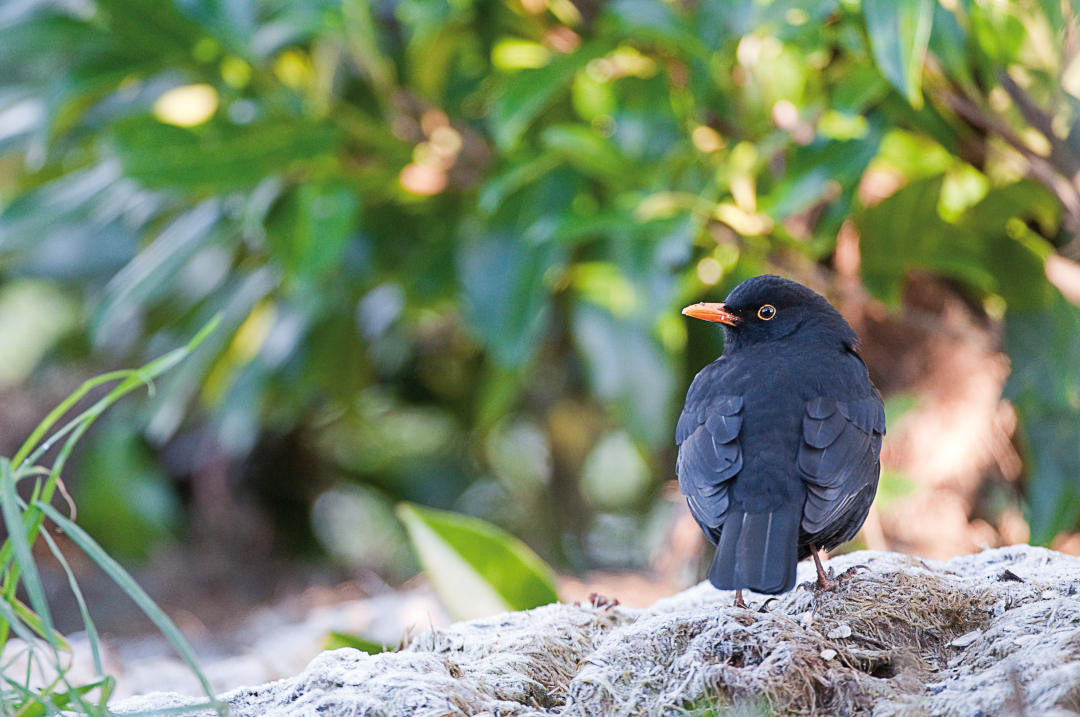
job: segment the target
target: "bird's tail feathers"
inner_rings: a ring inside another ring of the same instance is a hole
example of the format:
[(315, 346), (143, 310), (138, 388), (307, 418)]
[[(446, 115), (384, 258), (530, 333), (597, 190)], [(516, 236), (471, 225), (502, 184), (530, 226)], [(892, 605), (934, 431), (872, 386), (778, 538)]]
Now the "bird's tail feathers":
[(709, 581), (719, 589), (748, 589), (758, 593), (771, 594), (783, 593), (795, 586), (797, 558), (797, 546), (801, 511), (785, 506), (772, 512), (762, 513), (729, 512), (724, 522), (721, 538), (709, 574)]

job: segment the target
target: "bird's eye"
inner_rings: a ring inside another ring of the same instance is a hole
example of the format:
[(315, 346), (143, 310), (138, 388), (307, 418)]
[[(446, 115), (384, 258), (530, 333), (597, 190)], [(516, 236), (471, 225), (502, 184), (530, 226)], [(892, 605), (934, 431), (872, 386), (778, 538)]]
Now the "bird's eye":
[(769, 304), (761, 306), (757, 313), (758, 318), (764, 321), (768, 321), (775, 317), (777, 311), (775, 307)]

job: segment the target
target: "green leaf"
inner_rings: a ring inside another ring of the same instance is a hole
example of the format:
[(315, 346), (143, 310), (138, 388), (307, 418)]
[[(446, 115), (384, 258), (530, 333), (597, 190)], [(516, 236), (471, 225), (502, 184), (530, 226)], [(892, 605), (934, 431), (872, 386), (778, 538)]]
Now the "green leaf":
[(98, 343), (107, 343), (113, 340), (112, 332), (143, 308), (144, 302), (163, 293), (164, 289), (175, 281), (177, 273), (196, 252), (214, 238), (213, 229), (222, 217), (221, 201), (214, 197), (175, 217), (146, 248), (141, 251), (109, 281), (105, 288), (102, 303), (92, 322), (92, 331)]
[(557, 601), (553, 572), (536, 554), (523, 543), (499, 528), (479, 519), (422, 507), (403, 502), (397, 508), (397, 516), (404, 523), (421, 562), (445, 606), (456, 619), (473, 619), (511, 610), (530, 609)]
[(941, 3), (934, 3), (934, 21), (929, 43), (929, 50), (941, 64), (949, 77), (958, 81), (966, 88), (974, 88), (974, 80), (971, 73), (967, 34), (958, 22), (954, 13), (948, 10)]
[(545, 283), (545, 274), (562, 263), (563, 249), (550, 243), (535, 246), (518, 239), (506, 237), (490, 239), (464, 248), (459, 263), (459, 273), (464, 295), (464, 307), (475, 330), (484, 341), (500, 365), (509, 368), (520, 366), (529, 361), (547, 328), (550, 309), (549, 289)]
[(615, 0), (605, 4), (605, 14), (615, 22), (620, 32), (639, 41), (643, 39), (662, 42), (688, 55), (707, 54), (698, 39), (674, 9), (677, 5), (659, 0)]
[(760, 209), (780, 221), (808, 208), (827, 195), (830, 185), (839, 185), (841, 192), (850, 193), (855, 190), (865, 170), (878, 151), (881, 141), (881, 135), (876, 129), (871, 127), (863, 138), (844, 141), (816, 142), (806, 147), (800, 147), (793, 152), (788, 178), (783, 181), (771, 192), (760, 199)]
[(478, 200), (478, 207), (486, 215), (493, 215), (507, 198), (524, 187), (533, 183), (552, 170), (564, 163), (564, 158), (552, 152), (546, 152), (526, 162), (513, 166), (488, 180), (481, 190)]
[(590, 388), (601, 398), (611, 403), (635, 439), (656, 447), (669, 441), (674, 402), (675, 378), (670, 359), (646, 326), (632, 319), (619, 319), (607, 311), (589, 302), (581, 301), (573, 309), (572, 326), (575, 343), (586, 363)]
[(323, 645), (323, 650), (332, 650), (344, 647), (350, 647), (371, 654), (377, 654), (394, 651), (394, 649), (384, 644), (376, 643), (356, 635), (334, 631), (331, 631)]
[(1010, 219), (1018, 218), (1025, 222), (1033, 221), (1038, 223), (1040, 232), (1045, 236), (1052, 237), (1057, 234), (1061, 221), (1063, 208), (1056, 195), (1042, 184), (1029, 180), (1021, 181), (993, 190), (973, 208), (963, 222), (969, 228), (980, 233), (1003, 232)]
[[(24, 512), (21, 508), (10, 460), (5, 457), (0, 457), (0, 511), (7, 534), (4, 546), (10, 545), (18, 571), (32, 608), (40, 623), (36, 629), (49, 643), (54, 653), (60, 648), (59, 643), (55, 639), (52, 618), (42, 582), (31, 549), (32, 544), (30, 538), (36, 530), (35, 517), (31, 511)], [(31, 536), (26, 535), (29, 529)]]
[(862, 8), (874, 58), (883, 75), (916, 108), (922, 107), (921, 81), (922, 67), (930, 38), (934, 14), (934, 0), (863, 0)]
[(1003, 395), (1011, 400), (1019, 415), (1021, 433), (1025, 442), (1029, 475), (1025, 498), (1027, 518), (1031, 528), (1031, 543), (1046, 545), (1060, 532), (1075, 529), (1080, 523), (1080, 362), (1080, 310), (1058, 294), (1049, 308), (1035, 312), (1007, 312), (1005, 319), (1005, 347), (1013, 366)]
[(923, 268), (941, 275), (959, 279), (985, 292), (995, 290), (996, 280), (983, 265), (980, 238), (971, 232), (944, 222), (937, 212), (943, 178), (939, 177), (912, 183), (868, 210), (858, 223), (862, 239), (862, 272), (867, 288), (878, 297), (894, 306), (899, 303), (901, 290), (908, 270), (915, 267)]
[(576, 124), (550, 126), (541, 134), (541, 140), (545, 148), (563, 157), (566, 161), (580, 170), (588, 176), (615, 184), (623, 184), (633, 176), (630, 164), (619, 150), (611, 141), (600, 136), (590, 127)]
[(193, 128), (183, 128), (162, 123), (149, 116), (139, 116), (117, 123), (114, 127), (114, 146), (127, 175), (151, 187), (174, 187), (219, 192), (251, 187), (269, 175), (285, 171), (297, 163), (310, 162), (335, 150), (338, 142), (337, 131), (325, 124), (288, 120), (266, 121), (238, 127), (223, 121), (215, 121)]
[(591, 60), (601, 57), (615, 47), (612, 42), (600, 41), (587, 44), (570, 54), (561, 56), (545, 67), (521, 70), (510, 78), (504, 91), (495, 101), (490, 114), (495, 141), (501, 151), (508, 152), (516, 146), (530, 124), (549, 107), (560, 93), (567, 91), (577, 71), (587, 65)]
[(968, 4), (971, 33), (986, 56), (998, 67), (1004, 67), (1020, 60), (1019, 56), (1028, 38), (1027, 31), (1019, 18), (1014, 15), (1017, 6), (1011, 3), (989, 3), (976, 2)]
[(168, 536), (177, 525), (181, 514), (181, 507), (172, 485), (137, 434), (130, 430), (130, 420), (117, 419), (106, 419), (106, 425), (92, 436), (88, 450), (80, 464), (80, 477), (75, 493), (80, 523), (117, 557), (141, 559), (147, 558), (160, 540)]
[(146, 2), (142, 0), (99, 0), (96, 5), (106, 16), (109, 32), (118, 40), (123, 52), (138, 57), (144, 61), (169, 59), (186, 55), (203, 34), (200, 29), (181, 15), (174, 2)]
[(276, 253), (292, 273), (314, 280), (338, 264), (349, 237), (357, 230), (359, 203), (355, 191), (341, 185), (318, 185), (309, 183), (301, 186), (284, 202), (281, 216), (269, 226), (269, 235)]
[(1049, 307), (1060, 293), (1047, 280), (1044, 268), (1045, 257), (1052, 249), (1051, 245), (1028, 227), (1028, 222), (1037, 225), (1046, 236), (1056, 236), (1061, 219), (1062, 207), (1055, 195), (1041, 185), (1029, 180), (1023, 180), (1012, 185), (992, 190), (960, 219), (959, 225), (981, 237), (984, 254), (983, 264), (997, 279), (996, 292), (1004, 298), (1010, 311), (1035, 311)]

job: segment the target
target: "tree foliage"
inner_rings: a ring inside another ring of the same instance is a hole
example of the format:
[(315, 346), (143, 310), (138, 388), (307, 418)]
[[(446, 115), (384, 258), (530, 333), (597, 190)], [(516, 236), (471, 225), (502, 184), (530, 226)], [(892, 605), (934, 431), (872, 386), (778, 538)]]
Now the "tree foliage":
[[(83, 306), (85, 348), (111, 360), (175, 344), (219, 311), (223, 328), (159, 390), (145, 417), (148, 439), (159, 446), (195, 428), (226, 456), (241, 459), (264, 437), (303, 428), (331, 474), (370, 485), (380, 495), (479, 513), (530, 536), (544, 554), (574, 560), (595, 511), (613, 510), (587, 488), (644, 463), (643, 486), (629, 481), (622, 492), (639, 501), (670, 469), (671, 426), (688, 373), (719, 351), (718, 338), (688, 335), (677, 310), (693, 300), (721, 298), (734, 283), (776, 265), (829, 264), (842, 223), (851, 220), (861, 236), (862, 276), (872, 294), (895, 307), (908, 271), (918, 268), (956, 281), (977, 301), (1004, 313), (1015, 400), (1030, 450), (1029, 518), (1040, 543), (1080, 522), (1073, 497), (1080, 491), (1080, 376), (1076, 372), (1077, 310), (1047, 281), (1042, 262), (1053, 252), (1077, 256), (1080, 89), (1077, 5), (1050, 0), (771, 0), (340, 0), (90, 0), (8, 3), (0, 13), (0, 253), (5, 281), (37, 280)], [(899, 191), (875, 197), (866, 177), (891, 177)], [(611, 459), (589, 455), (599, 445), (622, 446)]]

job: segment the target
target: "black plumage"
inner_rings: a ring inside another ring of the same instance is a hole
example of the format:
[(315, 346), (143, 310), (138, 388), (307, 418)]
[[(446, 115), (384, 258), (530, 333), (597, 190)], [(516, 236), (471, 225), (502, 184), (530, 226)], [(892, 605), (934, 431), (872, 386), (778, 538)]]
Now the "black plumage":
[(760, 276), (737, 285), (723, 304), (696, 304), (682, 313), (722, 324), (725, 335), (725, 353), (695, 376), (676, 429), (678, 482), (694, 517), (717, 550), (708, 577), (715, 587), (772, 594), (787, 592), (794, 586), (797, 562), (821, 548), (830, 550), (854, 537), (865, 519), (876, 492), (885, 416), (881, 398), (856, 350), (857, 338), (850, 326), (823, 297), (795, 282), (773, 276)]

